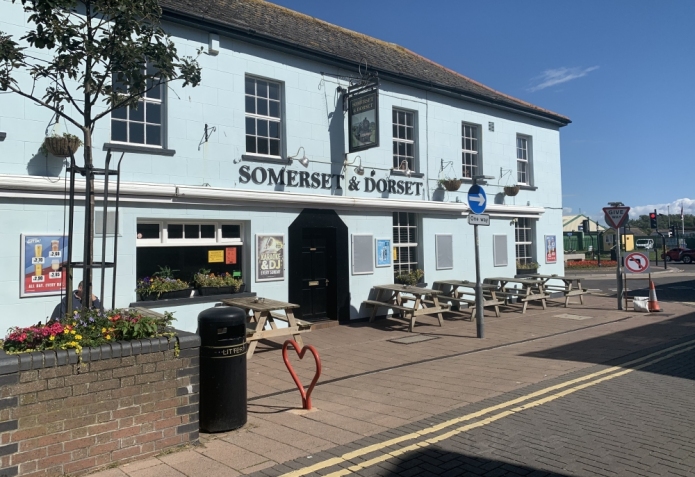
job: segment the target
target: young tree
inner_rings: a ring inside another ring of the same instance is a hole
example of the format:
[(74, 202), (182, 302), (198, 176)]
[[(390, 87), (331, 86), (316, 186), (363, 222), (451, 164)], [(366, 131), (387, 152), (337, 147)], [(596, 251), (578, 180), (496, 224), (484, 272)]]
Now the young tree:
[[(0, 90), (14, 92), (52, 111), (59, 118), (63, 118), (81, 131), (84, 145), (84, 166), (86, 170), (88, 197), (86, 203), (84, 263), (93, 263), (93, 224), (94, 204), (92, 136), (96, 122), (118, 108), (137, 107), (138, 101), (147, 91), (173, 80), (183, 80), (183, 86), (197, 86), (201, 78), (200, 68), (195, 59), (188, 57), (179, 59), (175, 46), (160, 24), (161, 12), (158, 0), (12, 0), (12, 4), (21, 1), (25, 12), (29, 14), (30, 30), (19, 39), (31, 47), (22, 46), (10, 36), (0, 31)], [(91, 305), (91, 269), (87, 265), (84, 270), (84, 291), (83, 308)], [(18, 81), (19, 75), (28, 75), (32, 81), (22, 83)]]

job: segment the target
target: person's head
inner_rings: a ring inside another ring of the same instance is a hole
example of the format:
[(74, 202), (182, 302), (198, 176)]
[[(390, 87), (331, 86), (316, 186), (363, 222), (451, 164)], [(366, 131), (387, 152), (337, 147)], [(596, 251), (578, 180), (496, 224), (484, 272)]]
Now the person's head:
[(80, 281), (77, 288), (76, 295), (81, 299), (83, 291), (83, 281)]

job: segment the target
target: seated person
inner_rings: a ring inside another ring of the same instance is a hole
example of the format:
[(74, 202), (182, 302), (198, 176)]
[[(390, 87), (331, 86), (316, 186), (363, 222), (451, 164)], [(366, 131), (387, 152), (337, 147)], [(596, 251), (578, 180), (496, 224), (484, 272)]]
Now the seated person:
[[(68, 296), (66, 295), (61, 302), (61, 303), (56, 306), (50, 318), (51, 321), (58, 320), (66, 314), (67, 310), (67, 306)], [(73, 310), (77, 310), (82, 307), (83, 283), (81, 280), (78, 285), (78, 289), (73, 292), (73, 299), (72, 306)], [(102, 306), (98, 298), (92, 294), (92, 308), (97, 308), (101, 310)]]

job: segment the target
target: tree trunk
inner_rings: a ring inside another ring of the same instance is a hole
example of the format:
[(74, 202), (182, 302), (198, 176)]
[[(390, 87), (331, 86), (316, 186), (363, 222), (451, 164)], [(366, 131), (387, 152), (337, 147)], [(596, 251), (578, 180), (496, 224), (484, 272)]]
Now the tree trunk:
[(85, 194), (85, 217), (84, 232), (83, 275), (82, 310), (86, 312), (92, 305), (92, 288), (93, 271), (92, 267), (94, 262), (93, 258), (94, 244), (94, 226), (93, 222), (95, 206), (94, 183), (92, 152), (92, 143), (91, 130), (88, 126), (83, 129), (84, 135), (84, 161), (86, 185)]

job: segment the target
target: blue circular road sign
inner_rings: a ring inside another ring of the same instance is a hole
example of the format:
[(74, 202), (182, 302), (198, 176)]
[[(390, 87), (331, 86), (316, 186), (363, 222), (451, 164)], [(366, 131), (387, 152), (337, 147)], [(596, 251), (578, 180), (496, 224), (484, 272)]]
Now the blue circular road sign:
[(472, 185), (469, 190), (467, 198), (469, 207), (471, 211), (475, 214), (482, 214), (486, 209), (487, 203), (486, 194), (482, 187), (476, 185)]

